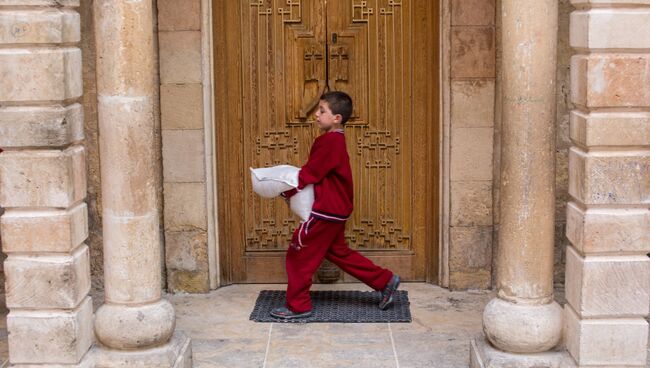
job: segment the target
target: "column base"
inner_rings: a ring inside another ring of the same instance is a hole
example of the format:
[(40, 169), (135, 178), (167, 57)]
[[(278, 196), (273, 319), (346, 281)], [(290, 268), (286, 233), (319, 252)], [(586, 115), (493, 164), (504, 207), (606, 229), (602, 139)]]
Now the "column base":
[(576, 368), (577, 366), (568, 353), (564, 350), (553, 350), (546, 352), (539, 353), (521, 354), (508, 353), (496, 349), (482, 336), (472, 340), (470, 343), (470, 368), (509, 368), (513, 367), (522, 368)]
[(130, 367), (149, 368), (192, 368), (192, 358), (191, 339), (180, 331), (175, 331), (170, 340), (164, 345), (148, 349), (136, 350), (129, 351), (125, 350), (116, 350), (105, 347), (99, 344), (95, 345), (90, 352), (94, 358), (95, 368), (126, 368)]

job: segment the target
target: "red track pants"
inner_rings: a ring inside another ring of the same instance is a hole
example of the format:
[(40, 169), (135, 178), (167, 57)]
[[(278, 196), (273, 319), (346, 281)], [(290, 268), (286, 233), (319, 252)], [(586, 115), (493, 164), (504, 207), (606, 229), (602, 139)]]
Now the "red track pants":
[(312, 277), (325, 257), (344, 271), (376, 290), (382, 290), (392, 278), (393, 272), (378, 266), (355, 250), (349, 248), (344, 238), (345, 222), (334, 222), (322, 220), (311, 217), (308, 221), (304, 222), (294, 231), (291, 243), (286, 255), (286, 268), (288, 279), (286, 298), (286, 306), (292, 311), (298, 313), (306, 312), (312, 309), (311, 299), (309, 294), (309, 290), (312, 284)]

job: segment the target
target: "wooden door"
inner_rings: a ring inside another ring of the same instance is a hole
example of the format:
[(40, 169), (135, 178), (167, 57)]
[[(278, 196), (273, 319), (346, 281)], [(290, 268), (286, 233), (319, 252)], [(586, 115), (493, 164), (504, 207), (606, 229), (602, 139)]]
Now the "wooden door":
[(311, 144), (320, 133), (314, 122), (314, 112), (320, 95), (327, 90), (341, 90), (350, 94), (354, 102), (353, 116), (345, 128), (354, 181), (354, 211), (346, 226), (346, 237), (350, 245), (384, 267), (390, 268), (407, 280), (435, 280), (437, 272), (437, 119), (437, 3), (428, 0), (214, 0), (215, 105), (216, 118), (220, 258), (223, 282), (285, 282), (284, 254), (293, 231), (299, 223), (281, 199), (263, 199), (252, 193), (248, 168), (287, 164), (300, 166), (306, 162)]

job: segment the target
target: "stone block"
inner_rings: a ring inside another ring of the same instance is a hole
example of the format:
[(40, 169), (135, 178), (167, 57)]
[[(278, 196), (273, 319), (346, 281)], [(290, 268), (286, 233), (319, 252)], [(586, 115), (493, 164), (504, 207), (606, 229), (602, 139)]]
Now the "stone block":
[(0, 44), (42, 44), (72, 43), (80, 41), (80, 18), (79, 13), (70, 9), (50, 7), (52, 8), (0, 10)]
[(30, 147), (60, 147), (84, 140), (84, 122), (83, 107), (79, 104), (73, 104), (68, 106), (40, 107), (30, 107), (26, 106), (16, 107), (0, 107), (0, 147), (7, 148)]
[(162, 130), (163, 177), (165, 182), (205, 182), (205, 172), (204, 139), (203, 130)]
[(566, 298), (580, 318), (627, 317), (639, 317), (647, 315), (650, 304), (650, 260), (646, 255), (630, 256), (582, 256), (572, 247), (567, 247), (565, 288)]
[(91, 346), (93, 341), (92, 301), (90, 297), (86, 297), (78, 307), (72, 310), (48, 310), (44, 311), (34, 310), (11, 310), (7, 317), (7, 323), (9, 352), (9, 359), (12, 364), (50, 364), (78, 364)]
[(208, 257), (207, 244), (207, 233), (204, 231), (187, 231), (165, 232), (165, 250), (168, 288), (172, 292), (179, 292), (200, 293), (209, 291)]
[(596, 5), (606, 4), (607, 5), (612, 4), (621, 5), (619, 4), (642, 5), (650, 5), (650, 0), (570, 0), (570, 3), (575, 6)]
[[(596, 8), (587, 10), (580, 10), (572, 12), (570, 16), (570, 46), (577, 48), (602, 49), (643, 49), (650, 48), (650, 12), (650, 8)], [(634, 32), (629, 31), (634, 28)]]
[(28, 308), (32, 309), (75, 308), (85, 297), (88, 293), (90, 288), (90, 271), (88, 247), (84, 244), (70, 255), (21, 255), (10, 254), (5, 261), (4, 268), (6, 279), (6, 304), (8, 308)]
[(134, 367), (143, 368), (190, 368), (193, 366), (192, 357), (192, 346), (191, 339), (182, 332), (176, 330), (170, 340), (166, 343), (162, 345), (147, 349), (135, 350), (122, 350), (110, 349), (98, 344), (94, 345), (89, 353), (94, 363), (94, 368), (130, 368)]
[(567, 209), (567, 222), (566, 235), (576, 249), (582, 253), (613, 252), (638, 253), (644, 254), (650, 251), (650, 210), (642, 208), (600, 208), (584, 209), (574, 202), (569, 202)]
[(564, 308), (564, 340), (567, 350), (580, 366), (619, 367), (645, 367), (646, 363), (648, 332), (648, 323), (642, 318), (592, 319), (581, 319), (567, 303)]
[(471, 80), (453, 81), (451, 84), (451, 124), (453, 128), (464, 127), (492, 127), (494, 123), (495, 85), (494, 80), (476, 79), (478, 80)]
[(35, 49), (23, 48), (6, 48), (0, 49), (0, 81), (0, 102), (16, 102), (57, 101), (76, 98), (82, 96), (82, 75), (81, 50), (73, 47), (63, 47), (61, 48), (39, 48)]
[(6, 151), (0, 154), (0, 197), (0, 206), (7, 208), (12, 207), (53, 207), (66, 208), (82, 200), (86, 194), (86, 175), (85, 152), (83, 146), (73, 146), (62, 151), (58, 150), (44, 150)]
[(492, 180), (493, 166), (493, 137), (494, 133), (492, 128), (454, 128), (451, 133), (451, 159), (450, 175), (452, 181), (487, 180)]
[(5, 6), (51, 6), (80, 7), (80, 0), (0, 0), (0, 5)]
[(492, 226), (477, 226), (475, 227), (450, 227), (450, 234), (449, 267), (451, 289), (485, 289), (490, 287), (491, 281), (492, 249)]
[(590, 108), (605, 107), (650, 107), (650, 75), (647, 71), (650, 67), (650, 54), (644, 53), (608, 53), (606, 54), (574, 55), (571, 59), (571, 99), (574, 104)]
[(161, 87), (161, 121), (163, 129), (203, 129), (203, 97), (202, 84), (194, 84), (163, 84)]
[(202, 78), (201, 65), (201, 32), (197, 31), (164, 31), (159, 33), (160, 71), (161, 83), (165, 84), (174, 83), (200, 83)]
[(492, 181), (455, 181), (450, 183), (451, 189), (451, 226), (465, 226), (492, 225), (493, 221), (492, 212), (493, 205), (492, 200)]
[(88, 236), (88, 214), (87, 205), (82, 202), (74, 207), (64, 210), (43, 211), (39, 210), (8, 210), (0, 219), (0, 230), (2, 234), (2, 249), (3, 253), (24, 252), (69, 252), (81, 244)]
[(461, 25), (494, 25), (495, 21), (495, 0), (451, 0), (451, 22), (452, 26)]
[(608, 151), (586, 152), (576, 147), (572, 147), (569, 152), (569, 193), (576, 199), (585, 204), (645, 204), (650, 203), (650, 151), (643, 150), (633, 151)]
[(451, 33), (451, 78), (458, 78), (475, 77), (490, 78), (495, 77), (495, 34), (494, 27), (457, 26), (452, 28)]
[(603, 146), (650, 146), (650, 112), (602, 112), (596, 111), (588, 113), (577, 110), (572, 110), (570, 120), (570, 131), (571, 139), (576, 143), (586, 147)]
[(193, 230), (200, 229), (207, 230), (206, 206), (205, 191), (205, 184), (201, 183), (164, 183), (164, 226), (167, 231)]
[(161, 31), (179, 31), (190, 30), (199, 31), (201, 28), (201, 0), (186, 0), (182, 1), (174, 0), (157, 0), (158, 12), (158, 29)]

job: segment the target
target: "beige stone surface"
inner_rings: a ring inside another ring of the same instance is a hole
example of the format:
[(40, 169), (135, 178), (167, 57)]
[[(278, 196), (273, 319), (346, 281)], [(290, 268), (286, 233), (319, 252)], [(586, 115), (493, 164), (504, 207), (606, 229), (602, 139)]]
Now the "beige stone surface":
[(474, 289), (486, 289), (490, 287), (491, 283), (492, 249), (492, 242), (493, 238), (491, 226), (473, 226), (469, 227), (450, 227), (450, 245), (449, 256), (450, 278), (450, 288), (455, 290)]
[(650, 307), (650, 260), (645, 254), (634, 256), (582, 256), (572, 247), (568, 247), (566, 265), (566, 299), (581, 318), (634, 317), (641, 317), (647, 315)]
[(492, 176), (493, 132), (492, 128), (458, 128), (452, 129), (451, 136), (451, 148), (450, 177), (451, 181), (468, 180), (491, 180)]
[(165, 182), (205, 182), (205, 158), (204, 139), (203, 130), (162, 130), (163, 177)]
[(8, 148), (19, 147), (59, 147), (84, 140), (83, 121), (83, 113), (81, 105), (75, 104), (66, 106), (39, 107), (33, 106), (14, 106), (0, 107), (0, 147)]
[(451, 183), (450, 203), (451, 205), (451, 226), (465, 226), (492, 225), (493, 221), (492, 185), (492, 181), (456, 181)]
[(88, 296), (78, 307), (72, 310), (47, 310), (43, 311), (13, 310), (7, 315), (7, 327), (9, 334), (8, 340), (10, 355), (10, 362), (14, 364), (35, 364), (39, 363), (58, 364), (74, 364), (80, 361), (93, 342), (92, 323), (92, 301)]
[(642, 53), (627, 54), (623, 53), (609, 53), (605, 54), (574, 55), (571, 60), (571, 78), (572, 82), (571, 97), (573, 103), (591, 108), (602, 107), (613, 107), (650, 106), (650, 73), (646, 73), (650, 65), (650, 54)]
[(202, 183), (164, 183), (164, 192), (165, 204), (164, 208), (165, 228), (166, 231), (171, 231), (199, 229), (206, 230), (207, 225), (205, 205), (205, 185)]
[(163, 129), (203, 129), (203, 94), (202, 85), (197, 83), (190, 84), (165, 84), (161, 85), (161, 117)]
[(471, 340), (470, 351), (470, 368), (549, 368), (576, 368), (575, 363), (568, 353), (559, 346), (550, 351), (540, 353), (528, 354), (517, 354), (504, 352), (494, 348), (485, 338), (481, 337)]
[(167, 282), (169, 292), (209, 292), (208, 256), (207, 233), (201, 230), (197, 231), (191, 231), (174, 231), (165, 233)]
[(200, 30), (201, 26), (201, 0), (185, 0), (181, 1), (175, 0), (157, 0), (158, 12), (158, 29), (161, 31), (196, 30)]
[[(160, 156), (157, 152), (156, 131), (159, 127), (156, 58), (156, 43), (154, 37), (153, 1), (119, 2), (107, 0), (96, 0), (94, 4), (95, 37), (97, 46), (97, 78), (98, 112), (102, 180), (105, 295), (106, 304), (99, 308), (95, 317), (95, 333), (104, 345), (117, 350), (140, 349), (166, 344), (174, 329), (173, 307), (161, 301), (162, 267), (162, 254), (158, 192)], [(120, 358), (120, 351), (115, 351), (116, 360)]]
[(109, 299), (99, 308), (95, 316), (95, 335), (100, 343), (108, 347), (121, 350), (136, 349), (145, 349), (156, 345), (161, 342), (166, 343), (173, 334), (175, 325), (175, 315), (173, 306), (166, 299), (159, 299), (150, 303), (129, 305), (125, 304), (113, 304)]
[(6, 48), (0, 49), (0, 78), (3, 82), (0, 86), (0, 102), (57, 101), (79, 97), (82, 93), (81, 62), (81, 53), (78, 48), (70, 47), (62, 47), (60, 48), (40, 48), (36, 49), (20, 48)]
[(588, 147), (599, 146), (650, 146), (650, 112), (631, 111), (627, 112), (619, 112), (593, 111), (588, 114), (578, 110), (571, 111), (571, 139), (578, 144)]
[[(191, 337), (195, 368), (222, 367), (262, 367), (266, 363), (267, 368), (316, 367), (361, 367), (424, 367), (451, 368), (468, 367), (469, 340), (480, 333), (481, 309), (493, 294), (488, 291), (454, 292), (430, 284), (414, 283), (403, 283), (400, 287), (409, 292), (410, 305), (413, 323), (365, 324), (312, 323), (308, 324), (254, 323), (248, 319), (259, 291), (263, 289), (283, 289), (287, 285), (232, 285), (212, 291), (208, 294), (177, 294), (170, 297), (177, 311), (177, 327)], [(316, 284), (314, 290), (370, 290), (362, 284), (338, 284), (330, 285)]]
[(176, 31), (172, 32), (164, 31), (159, 32), (160, 62), (160, 69), (161, 83), (165, 84), (172, 83), (200, 83), (202, 79), (201, 64), (201, 33), (198, 31)]
[(79, 13), (70, 9), (51, 8), (40, 8), (20, 10), (16, 9), (10, 10), (0, 10), (0, 43), (5, 44), (37, 44), (44, 43), (48, 44), (57, 43), (68, 43), (79, 42), (80, 38), (80, 22)]
[(581, 320), (568, 304), (564, 308), (565, 323), (564, 332), (564, 341), (567, 349), (580, 366), (632, 367), (644, 367), (647, 361), (648, 324), (643, 318), (595, 319), (585, 319)]
[(7, 207), (55, 207), (66, 208), (83, 199), (86, 193), (85, 152), (83, 146), (73, 146), (64, 150), (40, 150), (6, 151), (0, 155), (0, 198), (0, 206)]
[(650, 48), (650, 8), (629, 8), (625, 9), (607, 8), (601, 9), (597, 8), (571, 12), (571, 24), (570, 43), (572, 47), (595, 49), (639, 49)]
[(488, 79), (471, 80), (451, 81), (451, 115), (452, 127), (492, 127), (494, 124), (494, 112), (495, 84), (494, 80)]
[(484, 77), (495, 77), (495, 32), (494, 27), (488, 26), (454, 26), (451, 31), (451, 78)]
[(190, 338), (180, 331), (176, 331), (169, 341), (165, 344), (148, 349), (117, 351), (106, 348), (100, 345), (95, 345), (89, 353), (94, 368), (129, 368), (133, 367), (144, 368), (190, 368), (194, 367), (192, 357), (192, 346)]
[(599, 208), (583, 209), (576, 203), (570, 202), (567, 208), (567, 220), (566, 233), (568, 238), (576, 249), (582, 253), (606, 252), (645, 253), (650, 252), (650, 209), (636, 208)]
[(0, 218), (0, 230), (3, 236), (2, 243), (2, 249), (3, 253), (22, 252), (70, 252), (84, 241), (88, 235), (88, 228), (87, 207), (85, 203), (80, 203), (74, 207), (64, 210), (8, 210)]
[(10, 254), (4, 264), (6, 295), (6, 304), (9, 309), (20, 308), (43, 309), (65, 308), (70, 309), (77, 307), (86, 296), (90, 288), (90, 276), (88, 248), (83, 244), (70, 255), (36, 255)]
[(572, 147), (569, 153), (569, 193), (576, 199), (585, 204), (635, 204), (650, 203), (650, 151), (646, 150), (630, 151), (610, 151), (586, 152), (576, 147)]
[(0, 5), (4, 5), (8, 6), (12, 5), (33, 6), (59, 6), (78, 7), (80, 4), (80, 0), (0, 0)]
[(451, 22), (452, 26), (459, 25), (493, 25), (495, 20), (495, 0), (451, 0)]

